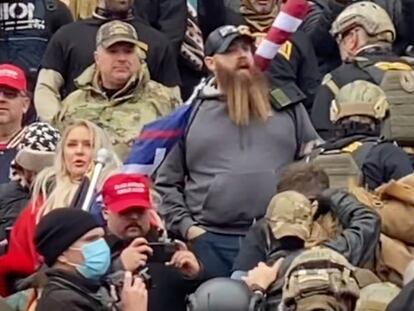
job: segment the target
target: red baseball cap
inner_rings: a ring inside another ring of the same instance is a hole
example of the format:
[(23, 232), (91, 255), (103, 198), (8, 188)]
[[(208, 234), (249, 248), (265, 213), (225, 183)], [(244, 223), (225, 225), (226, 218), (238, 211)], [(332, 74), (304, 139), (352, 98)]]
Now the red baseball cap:
[(1, 64), (0, 67), (0, 85), (8, 86), (9, 87), (15, 89), (19, 91), (27, 91), (27, 82), (25, 74), (23, 70), (16, 66), (9, 64)]
[(108, 210), (115, 213), (119, 213), (131, 208), (148, 209), (152, 207), (150, 197), (150, 179), (144, 175), (134, 174), (118, 174), (108, 178), (103, 187), (102, 194), (104, 203)]

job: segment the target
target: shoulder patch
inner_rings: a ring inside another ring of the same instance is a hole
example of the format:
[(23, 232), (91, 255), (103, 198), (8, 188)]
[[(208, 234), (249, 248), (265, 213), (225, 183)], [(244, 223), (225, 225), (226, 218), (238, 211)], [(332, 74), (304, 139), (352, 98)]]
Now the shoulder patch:
[(293, 43), (292, 45), (291, 41), (286, 41), (280, 48), (278, 51), (278, 53), (282, 55), (286, 60), (290, 61), (291, 56), (293, 48)]
[(361, 142), (357, 141), (355, 142), (354, 142), (347, 146), (343, 148), (342, 147), (342, 151), (349, 153), (353, 153), (354, 152), (358, 149), (363, 145)]

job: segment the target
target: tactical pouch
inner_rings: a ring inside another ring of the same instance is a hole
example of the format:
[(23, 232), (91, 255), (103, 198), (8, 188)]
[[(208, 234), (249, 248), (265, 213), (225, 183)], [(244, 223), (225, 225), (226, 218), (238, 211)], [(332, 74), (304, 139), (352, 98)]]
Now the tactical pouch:
[(306, 99), (306, 96), (299, 88), (294, 82), (290, 82), (280, 87), (273, 89), (270, 94), (270, 101), (273, 108), (277, 111), (283, 110), (285, 108), (293, 104), (296, 104), (302, 102)]

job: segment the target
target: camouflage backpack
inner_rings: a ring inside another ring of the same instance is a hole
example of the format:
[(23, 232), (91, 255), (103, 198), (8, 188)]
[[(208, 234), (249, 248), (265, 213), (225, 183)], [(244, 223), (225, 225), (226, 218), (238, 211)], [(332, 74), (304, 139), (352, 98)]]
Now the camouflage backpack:
[(383, 90), (386, 95), (389, 106), (389, 115), (383, 127), (382, 135), (386, 140), (395, 141), (401, 146), (406, 147), (414, 147), (414, 115), (414, 59), (408, 58), (401, 59), (401, 61), (393, 62), (375, 62), (362, 58), (356, 60), (357, 65), (370, 76), (373, 81)]
[(304, 252), (293, 260), (285, 276), (285, 280), (283, 288), (283, 293), (282, 302), (286, 310), (305, 310), (307, 311), (314, 310), (349, 311), (354, 310), (356, 302), (359, 297), (359, 287), (354, 273), (355, 269), (343, 256), (328, 248), (320, 248), (318, 247)]
[(373, 147), (380, 143), (378, 138), (366, 138), (362, 140), (355, 141), (344, 147), (339, 149), (326, 149), (322, 146), (312, 152), (307, 159), (308, 162), (311, 162), (324, 170), (329, 177), (330, 187), (334, 189), (349, 189), (363, 184), (363, 179), (362, 168), (368, 155)]
[(389, 303), (397, 296), (400, 291), (398, 287), (390, 283), (376, 283), (367, 286), (360, 291), (360, 297), (358, 301), (356, 306), (355, 311), (385, 311)]

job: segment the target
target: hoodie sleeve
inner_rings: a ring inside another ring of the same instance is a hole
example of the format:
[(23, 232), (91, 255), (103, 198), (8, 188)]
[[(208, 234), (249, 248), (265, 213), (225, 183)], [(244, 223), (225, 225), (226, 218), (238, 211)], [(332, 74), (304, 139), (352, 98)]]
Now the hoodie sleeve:
[(380, 233), (380, 219), (378, 215), (360, 202), (352, 195), (344, 191), (334, 190), (327, 190), (323, 196), (329, 199), (332, 212), (337, 216), (344, 230), (334, 239), (327, 241), (324, 245), (344, 255), (352, 265), (358, 266), (362, 266), (368, 262), (374, 256), (376, 245), (378, 244)]
[(186, 237), (187, 230), (196, 223), (192, 218), (190, 211), (187, 206), (184, 198), (185, 176), (186, 167), (184, 153), (184, 141), (180, 140), (172, 149), (167, 156), (165, 160), (158, 170), (156, 176), (155, 187), (156, 189), (163, 199), (159, 212), (164, 217), (166, 224), (168, 230), (182, 238)]

